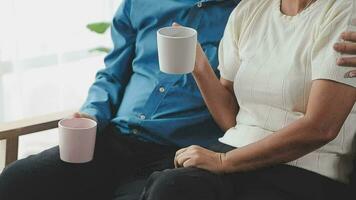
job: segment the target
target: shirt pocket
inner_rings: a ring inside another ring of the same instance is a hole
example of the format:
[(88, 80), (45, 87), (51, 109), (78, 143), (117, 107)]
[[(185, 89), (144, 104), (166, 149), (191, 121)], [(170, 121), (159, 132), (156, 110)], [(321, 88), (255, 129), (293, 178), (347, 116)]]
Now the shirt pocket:
[(190, 73), (186, 75), (182, 75), (180, 79), (178, 79), (175, 83), (171, 85), (166, 89), (166, 93), (163, 98), (157, 106), (155, 111), (153, 114), (153, 118), (178, 118), (185, 117), (202, 114), (201, 112), (205, 113), (207, 109), (206, 110), (205, 104), (197, 85), (196, 84), (194, 79)]

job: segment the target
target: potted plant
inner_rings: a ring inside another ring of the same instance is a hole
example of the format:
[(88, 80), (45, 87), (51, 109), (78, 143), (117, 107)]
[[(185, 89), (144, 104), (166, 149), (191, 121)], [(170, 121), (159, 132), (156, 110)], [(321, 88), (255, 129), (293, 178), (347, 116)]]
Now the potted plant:
[[(86, 26), (89, 30), (97, 34), (103, 35), (104, 34), (105, 34), (110, 27), (111, 25), (111, 23), (107, 22), (94, 22), (96, 23), (91, 23)], [(99, 47), (94, 48), (89, 51), (92, 52), (100, 52), (109, 53), (111, 50), (111, 48), (103, 46), (99, 46)]]

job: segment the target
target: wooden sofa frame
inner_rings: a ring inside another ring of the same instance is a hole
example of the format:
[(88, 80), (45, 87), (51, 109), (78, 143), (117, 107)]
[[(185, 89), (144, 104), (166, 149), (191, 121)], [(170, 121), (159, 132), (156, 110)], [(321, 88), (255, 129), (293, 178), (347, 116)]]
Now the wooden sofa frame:
[[(17, 160), (18, 159), (19, 137), (30, 134), (52, 129), (58, 127), (58, 121), (64, 118), (72, 115), (75, 112), (71, 110), (67, 111), (45, 115), (17, 121), (6, 123), (0, 124), (0, 166), (0, 170), (9, 164)], [(1, 159), (5, 159), (2, 162)]]

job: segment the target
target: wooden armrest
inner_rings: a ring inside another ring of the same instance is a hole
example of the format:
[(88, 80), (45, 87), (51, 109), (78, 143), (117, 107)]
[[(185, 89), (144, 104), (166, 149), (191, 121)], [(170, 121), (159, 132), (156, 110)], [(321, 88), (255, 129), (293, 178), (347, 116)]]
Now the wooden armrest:
[(51, 129), (59, 127), (58, 126), (58, 121), (64, 118), (72, 115), (75, 111), (71, 110), (69, 111), (61, 112), (57, 113), (49, 114), (41, 116), (30, 118), (32, 119), (26, 119), (13, 122), (6, 123), (0, 124), (0, 140), (5, 139), (7, 139), (24, 135), (42, 131)]
[[(0, 169), (9, 164), (17, 159), (18, 154), (18, 150), (19, 136), (21, 136), (51, 129), (58, 127), (58, 121), (64, 118), (72, 115), (75, 111), (71, 110), (68, 111), (50, 114), (17, 121), (8, 123), (4, 123), (0, 124), (0, 143), (6, 145), (2, 147), (0, 144), (0, 154), (6, 154), (5, 155), (5, 160), (2, 160), (0, 155)], [(1, 140), (5, 140), (4, 144)]]

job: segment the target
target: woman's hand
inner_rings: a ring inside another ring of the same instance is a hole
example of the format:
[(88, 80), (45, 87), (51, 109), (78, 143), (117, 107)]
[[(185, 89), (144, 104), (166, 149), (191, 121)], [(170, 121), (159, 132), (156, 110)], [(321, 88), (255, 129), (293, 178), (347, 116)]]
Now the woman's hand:
[(194, 145), (186, 148), (181, 149), (176, 152), (176, 157), (175, 155), (174, 163), (176, 168), (181, 167), (194, 167), (203, 169), (216, 173), (220, 174), (225, 172), (223, 163), (225, 158), (225, 154), (224, 153), (220, 153), (214, 152), (199, 146)]
[(196, 57), (195, 66), (192, 74), (199, 73), (206, 71), (206, 67), (210, 67), (209, 61), (199, 42), (197, 42), (196, 53)]
[[(199, 42), (197, 42), (196, 51), (196, 57), (195, 66), (193, 72), (193, 74), (202, 71), (200, 72), (204, 72), (205, 67), (210, 67), (209, 62), (209, 61), (206, 56), (205, 53), (202, 48)], [(173, 23), (172, 26), (175, 27), (179, 27), (182, 25), (176, 24), (178, 23)]]
[[(337, 43), (334, 45), (334, 49), (339, 52), (342, 53), (351, 55), (355, 55), (355, 56), (349, 57), (343, 57), (337, 60), (337, 64), (340, 66), (343, 66), (356, 67), (356, 36), (356, 32), (346, 32), (341, 35), (341, 37), (342, 39), (346, 41), (346, 42), (341, 43)], [(353, 78), (351, 77), (356, 77), (356, 70), (354, 70), (349, 72), (344, 76), (346, 77)]]

